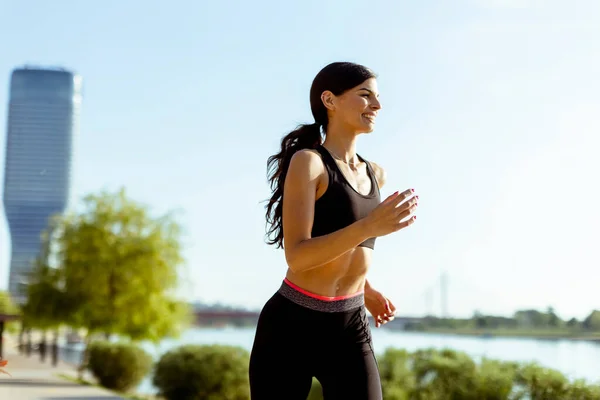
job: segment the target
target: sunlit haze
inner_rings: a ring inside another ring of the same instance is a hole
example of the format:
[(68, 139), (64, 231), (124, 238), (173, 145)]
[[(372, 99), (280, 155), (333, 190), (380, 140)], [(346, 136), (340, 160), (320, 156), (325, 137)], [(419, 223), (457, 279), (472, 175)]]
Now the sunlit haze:
[[(180, 220), (186, 230), (186, 274), (181, 294), (190, 299), (260, 308), (279, 286), (286, 270), (283, 252), (265, 244), (264, 201), (269, 195), (266, 174), (266, 158), (277, 150), (280, 138), (301, 122), (312, 122), (308, 100), (310, 83), (320, 68), (332, 61), (355, 61), (376, 70), (382, 105), (374, 133), (359, 138), (358, 154), (385, 167), (389, 179), (382, 196), (414, 186), (420, 197), (417, 222), (407, 230), (377, 240), (369, 281), (395, 302), (400, 314), (440, 313), (440, 274), (448, 273), (448, 312), (454, 316), (469, 316), (475, 311), (511, 315), (516, 309), (554, 307), (561, 318), (584, 317), (600, 305), (596, 290), (600, 277), (598, 245), (600, 148), (600, 3), (596, 0), (495, 0), (383, 1), (370, 4), (355, 0), (284, 2), (109, 1), (92, 3), (68, 0), (59, 2), (5, 2), (0, 5), (0, 106), (0, 172), (3, 176), (9, 77), (12, 69), (23, 65), (62, 66), (83, 76), (84, 95), (80, 129), (76, 142), (73, 187), (75, 199), (91, 192), (125, 186), (132, 197), (149, 205), (157, 213), (180, 209)], [(0, 226), (0, 290), (7, 287), (10, 243), (3, 209)]]

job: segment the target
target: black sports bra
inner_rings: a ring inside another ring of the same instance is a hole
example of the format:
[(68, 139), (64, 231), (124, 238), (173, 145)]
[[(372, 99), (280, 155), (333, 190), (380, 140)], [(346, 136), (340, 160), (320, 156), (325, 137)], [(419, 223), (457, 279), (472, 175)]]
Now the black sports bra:
[[(358, 192), (352, 187), (339, 168), (333, 157), (323, 146), (319, 145), (316, 149), (320, 154), (328, 174), (329, 184), (324, 194), (315, 202), (314, 218), (312, 232), (312, 237), (323, 236), (348, 226), (356, 221), (365, 217), (376, 207), (380, 204), (380, 196), (379, 187), (370, 163), (365, 160), (357, 154), (358, 158), (366, 163), (367, 173), (371, 182), (371, 191), (367, 196)], [(366, 240), (358, 245), (374, 249), (375, 237)]]

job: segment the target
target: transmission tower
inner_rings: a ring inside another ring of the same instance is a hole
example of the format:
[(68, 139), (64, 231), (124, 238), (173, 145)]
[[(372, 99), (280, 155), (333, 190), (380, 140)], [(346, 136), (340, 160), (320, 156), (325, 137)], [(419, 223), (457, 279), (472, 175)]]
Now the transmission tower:
[(443, 271), (440, 278), (441, 304), (441, 310), (442, 318), (449, 318), (448, 309), (448, 279), (447, 272)]

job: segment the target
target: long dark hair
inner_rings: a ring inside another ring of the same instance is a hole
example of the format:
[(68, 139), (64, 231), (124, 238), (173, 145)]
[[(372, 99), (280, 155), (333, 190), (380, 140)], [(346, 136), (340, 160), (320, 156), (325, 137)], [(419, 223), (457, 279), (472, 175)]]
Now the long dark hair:
[(280, 151), (267, 159), (267, 172), (272, 194), (266, 207), (267, 237), (267, 243), (271, 245), (275, 244), (277, 248), (283, 248), (282, 212), (284, 183), (292, 156), (298, 151), (304, 149), (313, 149), (322, 143), (322, 134), (327, 134), (328, 118), (327, 110), (320, 97), (324, 91), (331, 91), (335, 96), (339, 95), (371, 78), (376, 77), (375, 73), (365, 66), (348, 62), (336, 62), (328, 65), (321, 70), (314, 79), (310, 91), (310, 106), (315, 122), (311, 124), (303, 124), (282, 138)]

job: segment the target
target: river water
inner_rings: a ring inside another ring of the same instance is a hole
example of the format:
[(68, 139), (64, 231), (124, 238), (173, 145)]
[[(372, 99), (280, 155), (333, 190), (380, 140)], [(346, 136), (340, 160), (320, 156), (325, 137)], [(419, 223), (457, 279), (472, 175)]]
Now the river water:
[[(427, 348), (449, 348), (465, 352), (476, 359), (484, 357), (508, 361), (535, 361), (543, 366), (557, 369), (571, 379), (583, 378), (591, 382), (600, 382), (600, 344), (585, 341), (528, 339), (520, 338), (490, 338), (394, 331), (372, 328), (375, 352), (380, 353), (389, 347), (402, 348), (411, 351)], [(215, 329), (195, 328), (187, 331), (177, 340), (164, 340), (158, 345), (144, 344), (144, 348), (157, 359), (166, 351), (183, 344), (224, 344), (240, 346), (250, 351), (254, 335), (254, 328), (237, 329), (233, 328)], [(151, 383), (151, 378), (147, 378), (140, 386), (139, 393), (153, 393), (154, 389)]]

